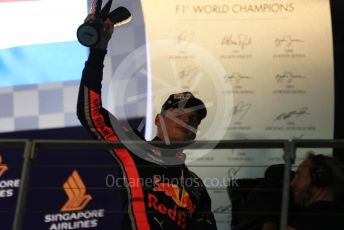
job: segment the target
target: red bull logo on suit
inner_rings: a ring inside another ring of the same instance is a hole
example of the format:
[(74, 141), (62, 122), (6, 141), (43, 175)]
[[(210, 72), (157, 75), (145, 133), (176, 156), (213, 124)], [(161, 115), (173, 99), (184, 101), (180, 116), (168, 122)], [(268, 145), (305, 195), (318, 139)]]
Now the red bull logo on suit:
[(175, 203), (177, 205), (182, 208), (187, 208), (189, 211), (191, 216), (193, 214), (194, 208), (188, 192), (184, 189), (179, 187), (178, 185), (167, 183), (161, 183), (157, 180), (155, 183), (155, 187), (154, 187), (153, 191), (158, 191), (165, 192), (166, 196), (171, 197)]
[(158, 192), (163, 192), (166, 196), (171, 198), (175, 204), (172, 208), (167, 207), (164, 203), (159, 201), (158, 197), (151, 193), (148, 194), (148, 208), (152, 208), (161, 213), (168, 215), (170, 219), (171, 219), (184, 229), (186, 228), (186, 212), (178, 210), (178, 207), (187, 209), (191, 216), (195, 209), (189, 194), (184, 188), (182, 188), (175, 184), (167, 183), (161, 183), (160, 180), (156, 180), (154, 186), (153, 191)]

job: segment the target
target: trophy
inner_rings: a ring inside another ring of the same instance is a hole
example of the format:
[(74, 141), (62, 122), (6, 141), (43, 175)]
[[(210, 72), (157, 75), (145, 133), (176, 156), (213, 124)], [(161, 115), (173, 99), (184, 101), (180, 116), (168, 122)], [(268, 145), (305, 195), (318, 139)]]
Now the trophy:
[(115, 27), (125, 24), (131, 20), (131, 13), (126, 8), (121, 6), (110, 12), (112, 1), (113, 0), (109, 0), (103, 8), (101, 9), (102, 4), (102, 0), (93, 0), (91, 8), (90, 13), (95, 15), (96, 20), (91, 20), (86, 22), (79, 26), (77, 30), (77, 38), (79, 42), (83, 45), (87, 47), (91, 47), (96, 45), (100, 41), (101, 30), (103, 30), (103, 26), (102, 23), (108, 18), (113, 22)]

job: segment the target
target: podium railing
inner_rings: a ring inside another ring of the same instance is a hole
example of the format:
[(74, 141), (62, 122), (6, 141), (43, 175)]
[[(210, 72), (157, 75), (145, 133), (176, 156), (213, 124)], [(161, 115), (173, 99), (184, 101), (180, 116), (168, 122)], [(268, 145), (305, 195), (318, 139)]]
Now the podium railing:
[[(172, 144), (176, 147), (182, 147), (185, 149), (207, 149), (207, 146), (212, 146), (211, 149), (283, 149), (284, 153), (283, 158), (285, 164), (284, 173), (282, 204), (280, 222), (280, 230), (286, 230), (287, 226), (289, 203), (289, 190), (291, 166), (295, 163), (296, 155), (296, 149), (301, 148), (344, 148), (344, 140), (318, 140), (237, 140), (215, 141), (176, 142)], [(24, 160), (22, 169), (20, 186), (17, 201), (13, 226), (13, 230), (20, 230), (22, 227), (28, 187), (30, 182), (30, 176), (32, 163), (37, 156), (37, 149), (82, 149), (86, 148), (91, 149), (109, 149), (125, 147), (125, 146), (133, 144), (136, 146), (144, 145), (148, 142), (109, 142), (93, 140), (89, 141), (85, 140), (24, 140), (4, 139), (0, 141), (0, 146), (9, 146), (24, 147)], [(156, 146), (163, 145), (163, 143), (154, 142)]]

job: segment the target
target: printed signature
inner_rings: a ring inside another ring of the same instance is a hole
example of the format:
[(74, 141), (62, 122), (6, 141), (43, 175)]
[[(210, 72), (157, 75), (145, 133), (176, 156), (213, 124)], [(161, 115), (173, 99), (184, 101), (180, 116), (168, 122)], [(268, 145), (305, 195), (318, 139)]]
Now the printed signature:
[(248, 76), (244, 76), (240, 74), (242, 73), (235, 72), (234, 73), (230, 75), (231, 74), (226, 74), (224, 78), (225, 79), (225, 83), (233, 82), (238, 84), (242, 81), (240, 80), (247, 79), (252, 79), (252, 77)]
[(231, 179), (235, 178), (237, 174), (240, 170), (242, 167), (243, 166), (238, 166), (240, 167), (232, 167), (228, 169), (228, 177)]
[(297, 75), (295, 75), (291, 72), (286, 72), (282, 74), (277, 74), (275, 77), (277, 82), (279, 83), (283, 83), (285, 81), (288, 83), (292, 83), (293, 80), (298, 79), (306, 78), (305, 76)]
[(181, 52), (186, 52), (189, 46), (191, 41), (193, 40), (194, 36), (194, 32), (191, 32), (186, 30), (177, 35), (176, 40), (176, 44)]
[(236, 36), (236, 37), (230, 34), (231, 35), (228, 35), (224, 36), (221, 42), (221, 45), (226, 46), (236, 46), (242, 49), (243, 49), (249, 45), (251, 45), (252, 39), (248, 35), (244, 34), (240, 34)]
[(179, 75), (181, 79), (185, 79), (186, 78), (195, 76), (199, 71), (199, 69), (200, 68), (189, 65), (187, 65), (185, 68), (180, 71), (180, 75)]
[(193, 40), (194, 34), (193, 32), (187, 31), (183, 31), (178, 35), (177, 36), (177, 43), (180, 44), (184, 42), (189, 42)]
[(300, 116), (309, 115), (311, 114), (308, 111), (308, 107), (304, 107), (298, 110), (294, 110), (289, 112), (285, 112), (280, 114), (274, 119), (275, 121), (278, 120), (284, 120), (294, 117), (299, 118)]
[(290, 138), (293, 140), (301, 139), (305, 137), (305, 134), (298, 134), (300, 135), (295, 135)]
[(220, 206), (214, 209), (213, 212), (214, 213), (230, 213), (231, 211), (232, 206), (230, 205), (226, 205), (224, 206)]
[(252, 105), (251, 103), (246, 103), (242, 101), (238, 102), (233, 108), (233, 115), (238, 115), (240, 120), (243, 119), (250, 109), (251, 109)]
[(288, 35), (284, 36), (284, 37), (280, 39), (281, 38), (277, 38), (276, 37), (275, 42), (276, 47), (280, 47), (284, 45), (288, 48), (293, 44), (296, 43), (303, 43), (304, 41), (299, 39), (295, 39)]

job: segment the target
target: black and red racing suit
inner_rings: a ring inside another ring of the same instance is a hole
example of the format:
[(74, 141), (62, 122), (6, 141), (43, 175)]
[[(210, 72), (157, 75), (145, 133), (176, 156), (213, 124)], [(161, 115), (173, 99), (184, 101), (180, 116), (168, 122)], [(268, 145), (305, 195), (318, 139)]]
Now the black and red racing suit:
[[(156, 229), (217, 229), (214, 217), (211, 211), (211, 200), (200, 178), (193, 173), (185, 166), (184, 161), (178, 165), (163, 165), (148, 161), (138, 156), (128, 149), (112, 149), (110, 152), (119, 164), (120, 174), (127, 182), (122, 190), (122, 208), (124, 214), (122, 229), (135, 229), (139, 230)], [(101, 83), (103, 75), (103, 62), (106, 54), (106, 50), (91, 49), (83, 71), (79, 92), (77, 108), (77, 114), (80, 121), (84, 127), (88, 129), (95, 138), (108, 141), (119, 141), (118, 131), (110, 120), (115, 119), (107, 110), (102, 107), (101, 92)], [(164, 153), (164, 151), (158, 153), (152, 149), (152, 154), (155, 158)], [(182, 158), (181, 152), (174, 152), (176, 157)], [(153, 182), (148, 186), (146, 181)], [(188, 180), (188, 183), (182, 183)], [(131, 132), (127, 130), (124, 132)]]

